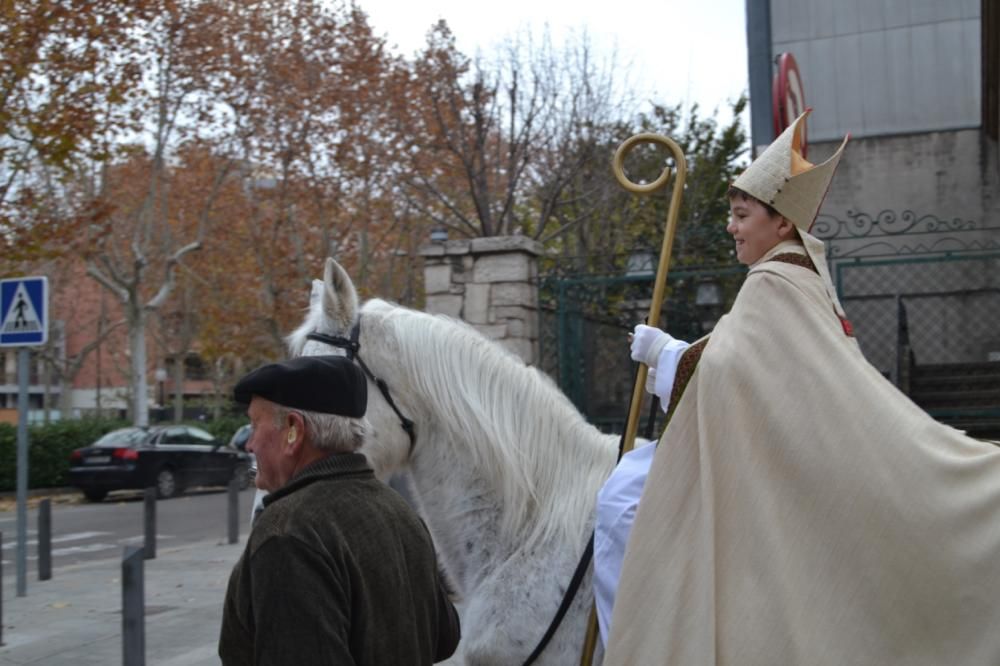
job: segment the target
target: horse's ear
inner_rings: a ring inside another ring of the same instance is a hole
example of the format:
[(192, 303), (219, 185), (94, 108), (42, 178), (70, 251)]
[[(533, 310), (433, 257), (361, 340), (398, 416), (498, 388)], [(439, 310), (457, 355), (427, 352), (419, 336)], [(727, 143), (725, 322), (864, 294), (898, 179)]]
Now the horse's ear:
[(352, 281), (342, 266), (333, 259), (327, 258), (324, 273), (324, 288), (323, 308), (327, 316), (339, 324), (342, 329), (346, 329), (353, 323), (358, 307), (358, 300), (356, 291)]

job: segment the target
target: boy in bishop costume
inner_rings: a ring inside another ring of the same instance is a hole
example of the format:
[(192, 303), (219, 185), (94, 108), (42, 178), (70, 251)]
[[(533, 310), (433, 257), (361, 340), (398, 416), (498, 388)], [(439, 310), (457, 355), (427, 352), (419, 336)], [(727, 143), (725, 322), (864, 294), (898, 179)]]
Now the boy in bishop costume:
[(614, 666), (736, 664), (1000, 665), (1000, 448), (932, 420), (864, 359), (830, 280), (822, 242), (808, 233), (845, 147), (821, 165), (812, 165), (801, 156), (804, 113), (734, 182), (730, 194), (733, 217), (727, 228), (736, 240), (737, 257), (751, 268), (730, 313), (720, 319), (711, 335), (686, 348), (656, 329), (638, 328), (632, 355), (656, 370), (656, 392), (669, 395), (668, 422), (652, 460), (622, 564), (604, 663)]

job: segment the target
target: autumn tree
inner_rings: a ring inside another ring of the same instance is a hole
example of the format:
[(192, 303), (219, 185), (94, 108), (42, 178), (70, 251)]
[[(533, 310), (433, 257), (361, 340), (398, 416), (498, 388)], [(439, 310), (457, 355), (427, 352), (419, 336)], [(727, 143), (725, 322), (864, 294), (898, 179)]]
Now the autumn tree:
[(348, 264), (365, 270), (373, 253), (372, 242), (386, 220), (384, 179), (386, 147), (380, 121), (392, 65), (381, 39), (374, 36), (363, 12), (343, 3), (305, 1), (292, 3), (268, 0), (243, 3), (228, 14), (224, 40), (234, 84), (224, 98), (235, 118), (243, 177), (250, 202), (250, 215), (243, 223), (248, 254), (255, 259), (255, 285), (263, 299), (255, 315), (270, 335), (270, 347), (279, 351), (289, 322), (305, 302), (310, 282), (325, 256), (341, 254)]
[[(611, 177), (608, 160), (622, 139), (647, 129), (680, 138), (691, 164), (678, 249), (686, 261), (717, 260), (724, 191), (746, 142), (742, 128), (662, 104), (641, 115), (613, 59), (598, 59), (585, 36), (556, 48), (548, 38), (517, 34), (488, 56), (462, 54), (445, 22), (432, 26), (425, 49), (410, 60), (390, 53), (359, 6), (337, 0), (250, 0), (236, 4), (197, 0), (143, 0), (132, 3), (28, 0), (16, 3), (0, 1), (6, 74), (0, 75), (0, 207), (0, 239), (17, 243), (20, 259), (56, 254), (67, 238), (86, 261), (88, 273), (120, 306), (127, 331), (133, 420), (145, 424), (150, 364), (146, 338), (153, 334), (160, 356), (174, 359), (175, 415), (179, 414), (185, 355), (198, 354), (209, 368), (219, 397), (246, 366), (284, 354), (283, 337), (300, 321), (311, 281), (330, 254), (350, 269), (363, 295), (378, 294), (416, 305), (420, 299), (417, 248), (436, 224), (458, 236), (527, 235), (586, 270), (616, 267), (597, 256), (621, 252), (661, 237), (666, 195), (636, 203)], [(640, 151), (627, 166), (639, 179), (656, 177), (663, 156)], [(82, 359), (74, 357), (60, 370), (70, 373)]]
[(135, 125), (130, 98), (143, 73), (136, 60), (136, 35), (133, 28), (153, 11), (154, 0), (123, 3), (116, 0), (0, 0), (0, 243), (6, 263), (52, 256), (65, 248), (82, 226), (102, 217), (103, 207), (90, 205), (75, 207), (61, 196), (63, 182), (74, 175), (83, 161), (100, 162), (109, 158), (108, 137)]
[(215, 57), (218, 40), (217, 28), (221, 10), (214, 2), (169, 3), (142, 28), (145, 80), (141, 96), (132, 103), (147, 121), (144, 137), (149, 145), (136, 146), (128, 160), (105, 170), (98, 197), (107, 200), (113, 196), (116, 207), (103, 226), (92, 226), (92, 245), (88, 250), (88, 274), (102, 285), (121, 303), (127, 321), (130, 357), (131, 413), (135, 425), (148, 424), (147, 355), (146, 328), (149, 315), (163, 305), (174, 287), (178, 264), (185, 256), (199, 249), (213, 214), (215, 200), (226, 182), (235, 160), (226, 160), (208, 179), (208, 194), (193, 207), (179, 210), (171, 208), (172, 169), (170, 163), (181, 144), (213, 135), (214, 106), (207, 92), (219, 66)]
[(175, 270), (175, 287), (164, 303), (154, 311), (154, 322), (150, 330), (159, 350), (161, 365), (169, 372), (173, 388), (173, 419), (179, 422), (183, 417), (184, 386), (188, 378), (186, 359), (199, 357), (204, 343), (203, 323), (214, 318), (229, 318), (231, 322), (224, 333), (246, 349), (253, 349), (261, 340), (246, 323), (231, 318), (246, 313), (247, 309), (239, 307), (245, 295), (254, 291), (242, 282), (252, 276), (252, 271), (240, 263), (240, 244), (232, 238), (243, 230), (239, 222), (248, 215), (247, 196), (237, 170), (231, 168), (233, 159), (216, 154), (216, 145), (192, 141), (180, 148), (170, 171), (168, 205), (180, 227), (182, 221), (206, 220), (205, 229), (199, 250), (180, 259)]
[(577, 173), (586, 168), (588, 156), (573, 146), (590, 141), (629, 106), (632, 96), (614, 86), (614, 60), (598, 61), (586, 36), (557, 49), (547, 37), (516, 36), (500, 47), (497, 57), (470, 59), (456, 49), (455, 40), (446, 23), (440, 22), (429, 32), (427, 47), (414, 64), (416, 90), (411, 133), (413, 137), (406, 179), (407, 191), (415, 206), (433, 222), (462, 236), (525, 234), (540, 239), (565, 230), (572, 222), (556, 213), (567, 200), (567, 188)]
[[(731, 118), (727, 124), (720, 124), (715, 117), (702, 116), (697, 105), (685, 113), (680, 105), (671, 106), (655, 105), (649, 113), (640, 115), (635, 131), (640, 132), (655, 132), (669, 136), (676, 141), (686, 157), (688, 170), (679, 217), (680, 222), (674, 245), (675, 265), (696, 265), (707, 266), (731, 263), (732, 259), (732, 242), (725, 229), (729, 214), (728, 188), (741, 169), (745, 168), (748, 140), (741, 118), (747, 102), (745, 98), (738, 98), (731, 106)], [(631, 219), (626, 219), (620, 228), (626, 230), (617, 247), (633, 247), (640, 242), (654, 242), (657, 247), (665, 231), (667, 213), (673, 190), (668, 187), (662, 193), (649, 199), (646, 206)], [(633, 178), (651, 182), (665, 165), (663, 150), (652, 149), (625, 163)]]

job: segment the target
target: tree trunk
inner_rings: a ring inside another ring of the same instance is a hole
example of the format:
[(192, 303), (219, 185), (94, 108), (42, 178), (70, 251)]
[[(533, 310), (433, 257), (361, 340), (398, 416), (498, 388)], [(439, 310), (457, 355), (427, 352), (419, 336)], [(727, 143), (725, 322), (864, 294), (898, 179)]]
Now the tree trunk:
[(173, 397), (173, 419), (175, 423), (180, 423), (184, 417), (183, 409), (184, 405), (185, 360), (183, 354), (177, 354), (174, 360), (174, 364), (172, 369)]
[(213, 420), (218, 420), (221, 416), (221, 389), (223, 370), (223, 362), (221, 358), (214, 361), (213, 366), (212, 378), (213, 390), (212, 413)]
[(62, 419), (71, 418), (72, 410), (72, 397), (73, 381), (65, 376), (60, 375), (59, 381), (60, 387), (60, 393), (58, 401), (58, 405)]
[(131, 354), (131, 367), (132, 407), (132, 421), (135, 426), (144, 427), (149, 425), (146, 361), (145, 312), (139, 307), (129, 307), (131, 311), (129, 319), (129, 342)]

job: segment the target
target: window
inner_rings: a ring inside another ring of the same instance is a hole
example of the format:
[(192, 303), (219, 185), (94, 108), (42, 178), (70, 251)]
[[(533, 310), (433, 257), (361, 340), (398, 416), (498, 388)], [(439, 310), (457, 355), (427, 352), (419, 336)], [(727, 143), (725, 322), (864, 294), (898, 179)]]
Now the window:
[(188, 437), (186, 429), (181, 427), (172, 427), (167, 429), (161, 439), (162, 444), (178, 445), (190, 443), (190, 438)]
[(198, 428), (190, 427), (186, 429), (189, 435), (188, 439), (189, 443), (199, 445), (208, 446), (216, 444), (215, 438), (207, 432)]

